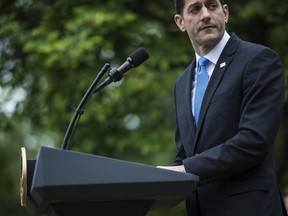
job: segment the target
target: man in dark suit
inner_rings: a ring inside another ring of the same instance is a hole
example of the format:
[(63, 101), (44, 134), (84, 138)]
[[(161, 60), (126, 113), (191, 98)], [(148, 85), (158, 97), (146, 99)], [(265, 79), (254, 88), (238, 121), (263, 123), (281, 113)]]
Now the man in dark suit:
[[(199, 176), (200, 180), (196, 190), (187, 201), (187, 209), (190, 216), (279, 216), (286, 215), (283, 203), (276, 180), (273, 153), (274, 142), (279, 127), (284, 101), (284, 73), (282, 64), (278, 56), (269, 48), (240, 40), (234, 33), (229, 35), (224, 29), (229, 17), (228, 5), (221, 0), (175, 0), (177, 12), (174, 18), (177, 25), (182, 32), (187, 32), (196, 55), (193, 61), (176, 81), (174, 90), (175, 106), (175, 137), (178, 153), (172, 166), (162, 167), (171, 170), (195, 174)], [(208, 83), (204, 94), (199, 103), (197, 89), (200, 82), (198, 75), (204, 71), (208, 76)], [(205, 57), (206, 63), (203, 67), (198, 65), (198, 61), (201, 57)], [(197, 107), (201, 107), (199, 112)]]

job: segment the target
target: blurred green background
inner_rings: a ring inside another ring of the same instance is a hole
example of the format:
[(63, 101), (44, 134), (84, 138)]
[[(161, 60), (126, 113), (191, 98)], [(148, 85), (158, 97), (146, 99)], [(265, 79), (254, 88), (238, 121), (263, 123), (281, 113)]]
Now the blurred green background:
[[(32, 215), (29, 209), (20, 209), (19, 192), (20, 160), (20, 147), (25, 146), (29, 159), (34, 159), (41, 145), (60, 148), (64, 135), (75, 109), (89, 86), (105, 63), (117, 66), (124, 62), (130, 53), (140, 47), (145, 47), (151, 58), (138, 68), (134, 69), (125, 75), (121, 82), (113, 84), (91, 97), (86, 107), (70, 146), (71, 150), (99, 155), (151, 165), (167, 165), (173, 160), (175, 153), (173, 117), (173, 88), (175, 79), (185, 68), (193, 58), (194, 54), (187, 36), (179, 31), (173, 21), (174, 9), (173, 0), (79, 0), (75, 1), (67, 0), (16, 0), (0, 0), (0, 173), (0, 215), (25, 216)], [(288, 40), (288, 4), (287, 0), (237, 0), (228, 2), (230, 10), (228, 32), (235, 32), (243, 39), (269, 46), (278, 53), (285, 66), (287, 84), (288, 54), (287, 48)], [(275, 149), (275, 161), (279, 183), (282, 190), (288, 183), (288, 152), (287, 148), (288, 138), (287, 130), (288, 126), (287, 87), (286, 90), (286, 103)], [(183, 202), (174, 209), (164, 212), (152, 212), (148, 215), (159, 216), (186, 215)]]

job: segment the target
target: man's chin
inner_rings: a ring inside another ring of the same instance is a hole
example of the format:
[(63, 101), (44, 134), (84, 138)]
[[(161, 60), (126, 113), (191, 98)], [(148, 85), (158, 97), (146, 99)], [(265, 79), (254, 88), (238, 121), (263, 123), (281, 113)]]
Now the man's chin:
[(206, 45), (205, 44), (209, 45), (207, 44), (211, 45), (215, 45), (221, 40), (222, 36), (218, 33), (217, 34), (213, 33), (211, 33), (203, 35), (200, 39), (201, 39), (201, 44), (202, 44)]

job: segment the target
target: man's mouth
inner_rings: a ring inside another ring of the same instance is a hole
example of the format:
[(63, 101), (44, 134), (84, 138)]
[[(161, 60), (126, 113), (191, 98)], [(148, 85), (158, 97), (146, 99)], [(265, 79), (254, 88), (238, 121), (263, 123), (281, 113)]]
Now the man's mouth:
[(201, 31), (207, 29), (214, 28), (214, 26), (210, 25), (208, 26), (201, 27), (199, 31)]

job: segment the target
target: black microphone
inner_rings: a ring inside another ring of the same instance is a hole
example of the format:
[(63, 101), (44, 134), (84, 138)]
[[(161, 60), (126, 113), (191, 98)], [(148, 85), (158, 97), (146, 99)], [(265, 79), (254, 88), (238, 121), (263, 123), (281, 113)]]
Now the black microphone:
[(139, 48), (131, 54), (130, 55), (127, 59), (118, 69), (118, 71), (122, 74), (123, 74), (132, 68), (138, 66), (148, 59), (149, 57), (148, 53), (146, 52), (144, 48)]
[(109, 70), (108, 78), (105, 79), (93, 92), (93, 94), (100, 90), (112, 82), (116, 82), (121, 80), (123, 74), (132, 68), (136, 67), (140, 65), (144, 62), (149, 58), (149, 54), (147, 53), (143, 47), (142, 47), (138, 49), (131, 54), (129, 56), (125, 62), (120, 66), (117, 68), (114, 67)]
[[(62, 149), (68, 149), (71, 140), (79, 120), (84, 111), (84, 107), (90, 96), (103, 88), (109, 84), (113, 81), (118, 81), (122, 79), (122, 75), (129, 70), (134, 67), (138, 66), (148, 59), (149, 57), (148, 53), (146, 52), (144, 48), (139, 48), (139, 49), (133, 52), (127, 59), (118, 69), (116, 68), (110, 68), (110, 64), (105, 64), (85, 94), (77, 108), (65, 134), (64, 139), (62, 145)], [(109, 76), (101, 84), (96, 87), (96, 86), (98, 82), (106, 71), (108, 71), (109, 69)]]

